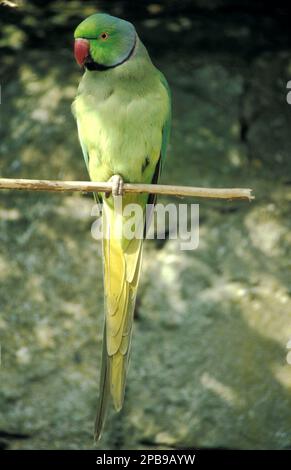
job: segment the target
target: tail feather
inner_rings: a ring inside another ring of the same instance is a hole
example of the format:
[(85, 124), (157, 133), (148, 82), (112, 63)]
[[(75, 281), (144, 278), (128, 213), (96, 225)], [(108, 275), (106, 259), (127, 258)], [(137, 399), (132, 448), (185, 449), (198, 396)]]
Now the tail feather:
[(125, 356), (121, 352), (117, 352), (110, 360), (111, 366), (110, 376), (111, 394), (116, 411), (120, 411), (123, 405), (125, 389), (125, 383), (127, 368), (126, 369)]
[(124, 399), (126, 377), (128, 368), (136, 294), (141, 266), (142, 250), (142, 240), (137, 238), (130, 240), (120, 237), (120, 231), (124, 220), (115, 213), (111, 201), (104, 201), (103, 208), (103, 232), (108, 234), (103, 241), (104, 276), (105, 304), (105, 323), (103, 343), (102, 364), (100, 383), (100, 391), (95, 428), (95, 439), (100, 438), (106, 415), (110, 394), (113, 401), (114, 407), (118, 412), (122, 407)]
[(100, 439), (104, 423), (105, 422), (108, 408), (110, 382), (109, 381), (109, 367), (106, 348), (106, 325), (104, 325), (103, 340), (102, 363), (101, 367), (100, 382), (100, 391), (98, 403), (97, 407), (97, 411), (95, 423), (95, 428), (94, 437), (97, 442)]

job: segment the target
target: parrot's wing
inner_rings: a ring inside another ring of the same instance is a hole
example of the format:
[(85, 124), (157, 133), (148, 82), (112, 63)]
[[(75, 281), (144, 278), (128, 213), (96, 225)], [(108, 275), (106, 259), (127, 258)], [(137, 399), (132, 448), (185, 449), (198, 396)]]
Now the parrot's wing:
[(167, 148), (169, 140), (170, 135), (171, 123), (172, 116), (171, 113), (171, 92), (168, 84), (166, 79), (162, 73), (160, 71), (160, 77), (162, 85), (164, 86), (166, 90), (168, 95), (169, 105), (168, 113), (163, 127), (162, 134), (161, 158), (161, 170), (165, 161)]
[[(171, 123), (171, 92), (168, 84), (166, 79), (163, 74), (159, 72), (160, 76), (160, 80), (162, 84), (166, 90), (168, 95), (169, 105), (168, 113), (162, 130), (162, 142), (160, 154), (160, 157), (156, 166), (152, 181), (152, 184), (157, 184), (161, 175), (162, 170), (166, 157), (167, 148), (169, 140), (170, 135)], [(156, 200), (156, 195), (149, 195), (148, 204), (155, 204)]]
[[(169, 107), (168, 112), (162, 131), (162, 142), (160, 154), (160, 157), (157, 163), (154, 174), (152, 180), (152, 184), (157, 184), (160, 178), (163, 166), (166, 158), (166, 154), (169, 140), (170, 136), (171, 122), (171, 92), (168, 84), (166, 79), (163, 74), (159, 72), (160, 76), (160, 80), (167, 92), (169, 103)], [(150, 193), (148, 200), (148, 204), (152, 204), (155, 205), (157, 197), (158, 196)]]

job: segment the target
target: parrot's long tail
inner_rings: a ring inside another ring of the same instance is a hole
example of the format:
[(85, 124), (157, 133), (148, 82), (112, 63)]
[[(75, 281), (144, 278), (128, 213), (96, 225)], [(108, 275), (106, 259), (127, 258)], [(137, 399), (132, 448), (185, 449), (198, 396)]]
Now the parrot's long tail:
[[(95, 440), (100, 438), (107, 411), (110, 394), (117, 412), (122, 408), (124, 397), (126, 376), (128, 367), (136, 295), (140, 271), (142, 254), (142, 239), (137, 237), (130, 240), (124, 236), (122, 230), (126, 219), (122, 215), (122, 209), (125, 203), (131, 202), (129, 195), (119, 199), (120, 208), (113, 207), (112, 197), (103, 203), (103, 250), (104, 272), (105, 314), (102, 361), (100, 381), (100, 392), (95, 427)], [(144, 222), (140, 220), (141, 227)]]

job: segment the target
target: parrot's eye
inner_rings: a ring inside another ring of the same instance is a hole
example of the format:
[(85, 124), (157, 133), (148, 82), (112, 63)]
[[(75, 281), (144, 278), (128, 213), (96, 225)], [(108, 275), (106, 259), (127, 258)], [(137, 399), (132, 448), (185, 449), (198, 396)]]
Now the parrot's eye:
[(109, 34), (105, 32), (102, 32), (99, 37), (101, 38), (99, 39), (106, 40), (107, 40), (109, 36)]

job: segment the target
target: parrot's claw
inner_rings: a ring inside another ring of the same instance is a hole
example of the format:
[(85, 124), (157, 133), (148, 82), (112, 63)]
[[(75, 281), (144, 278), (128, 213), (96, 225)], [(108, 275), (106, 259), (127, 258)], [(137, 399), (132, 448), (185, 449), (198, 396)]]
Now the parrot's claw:
[(114, 175), (110, 178), (109, 182), (113, 183), (112, 184), (112, 193), (113, 197), (120, 196), (122, 196), (124, 191), (123, 189), (124, 185), (124, 182), (121, 176), (119, 175)]

